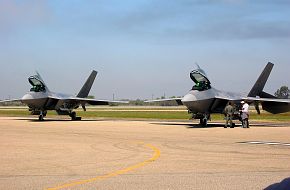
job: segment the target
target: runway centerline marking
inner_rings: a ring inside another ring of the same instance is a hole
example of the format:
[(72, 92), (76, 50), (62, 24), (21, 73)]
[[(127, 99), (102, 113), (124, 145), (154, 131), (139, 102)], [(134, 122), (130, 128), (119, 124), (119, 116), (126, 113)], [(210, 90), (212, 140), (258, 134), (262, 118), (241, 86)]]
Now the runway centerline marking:
[(243, 142), (239, 142), (239, 143), (246, 144), (256, 144), (271, 145), (275, 145), (286, 146), (290, 147), (290, 143), (284, 143), (278, 142), (274, 142), (260, 141), (247, 141)]
[(141, 142), (136, 143), (139, 144), (143, 145), (143, 147), (149, 148), (154, 151), (154, 153), (152, 157), (144, 161), (128, 167), (126, 168), (115, 171), (114, 172), (88, 179), (76, 181), (74, 182), (68, 183), (54, 187), (50, 188), (47, 188), (47, 190), (57, 190), (70, 187), (87, 183), (100, 180), (104, 180), (109, 178), (124, 174), (142, 167), (152, 162), (157, 160), (160, 156), (161, 153), (159, 149), (156, 147), (150, 144), (148, 144)]

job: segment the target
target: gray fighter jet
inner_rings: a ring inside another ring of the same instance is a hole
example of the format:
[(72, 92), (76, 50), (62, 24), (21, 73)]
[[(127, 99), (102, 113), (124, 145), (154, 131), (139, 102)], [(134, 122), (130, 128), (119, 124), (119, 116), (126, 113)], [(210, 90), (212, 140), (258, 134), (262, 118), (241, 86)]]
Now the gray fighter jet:
[(95, 105), (107, 105), (110, 103), (129, 103), (124, 101), (112, 101), (91, 99), (87, 98), (88, 96), (96, 76), (97, 72), (93, 70), (85, 83), (79, 92), (76, 96), (71, 95), (67, 95), (59, 93), (55, 93), (50, 91), (38, 72), (35, 76), (31, 76), (27, 79), (32, 86), (29, 93), (25, 94), (21, 99), (8, 100), (0, 101), (1, 102), (5, 102), (20, 101), (28, 106), (30, 111), (32, 115), (39, 115), (39, 121), (43, 121), (46, 115), (48, 110), (54, 110), (60, 115), (69, 115), (72, 120), (81, 120), (81, 117), (77, 117), (76, 112), (72, 111), (82, 105), (83, 110), (86, 111), (86, 104)]
[(182, 98), (163, 99), (155, 100), (149, 100), (144, 102), (157, 102), (176, 101), (178, 105), (184, 105), (188, 108), (188, 113), (191, 113), (193, 119), (200, 119), (200, 125), (206, 126), (208, 121), (211, 113), (223, 113), (223, 111), (229, 101), (233, 102), (234, 104), (239, 105), (241, 100), (246, 100), (250, 103), (254, 103), (256, 109), (259, 114), (260, 112), (259, 107), (259, 103), (261, 104), (263, 109), (269, 112), (274, 114), (286, 112), (290, 111), (290, 99), (279, 99), (274, 96), (263, 91), (264, 87), (272, 69), (274, 64), (269, 62), (266, 66), (258, 79), (247, 96), (237, 93), (227, 92), (215, 89), (211, 85), (210, 81), (203, 70), (197, 65), (197, 69), (192, 71), (190, 74), (190, 78), (192, 79), (195, 84), (189, 92)]

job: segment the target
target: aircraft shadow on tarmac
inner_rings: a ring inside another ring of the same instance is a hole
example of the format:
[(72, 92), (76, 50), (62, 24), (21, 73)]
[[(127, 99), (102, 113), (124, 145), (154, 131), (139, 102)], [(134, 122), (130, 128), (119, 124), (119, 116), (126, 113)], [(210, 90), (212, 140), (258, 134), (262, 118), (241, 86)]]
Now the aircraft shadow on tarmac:
[(74, 122), (78, 121), (83, 122), (92, 122), (101, 121), (105, 121), (107, 120), (99, 119), (90, 119), (74, 120), (58, 119), (46, 119), (42, 121), (37, 120), (39, 119), (29, 118), (20, 118), (15, 120), (21, 120), (26, 121), (39, 123), (48, 122)]
[(158, 122), (160, 123), (154, 122), (156, 123), (150, 123), (153, 124), (158, 125), (173, 126), (183, 126), (189, 129), (200, 128), (209, 128), (224, 127), (224, 124), (220, 123), (208, 123), (208, 125), (206, 126), (201, 126), (200, 124), (192, 123), (181, 123), (165, 122), (167, 123), (163, 122)]
[(278, 183), (273, 184), (264, 189), (265, 190), (288, 190), (290, 186), (290, 176), (289, 178), (285, 178), (285, 179)]
[[(153, 124), (157, 125), (172, 126), (182, 126), (186, 127), (190, 129), (199, 128), (212, 128), (223, 127), (226, 125), (223, 123), (207, 123), (209, 124), (205, 127), (200, 125), (201, 124), (193, 123), (184, 123), (178, 122), (180, 123), (174, 122), (156, 122), (154, 123), (150, 123)], [(289, 127), (290, 125), (289, 123), (254, 123), (250, 124), (250, 127)], [(241, 125), (240, 123), (236, 123), (234, 128), (241, 127)]]

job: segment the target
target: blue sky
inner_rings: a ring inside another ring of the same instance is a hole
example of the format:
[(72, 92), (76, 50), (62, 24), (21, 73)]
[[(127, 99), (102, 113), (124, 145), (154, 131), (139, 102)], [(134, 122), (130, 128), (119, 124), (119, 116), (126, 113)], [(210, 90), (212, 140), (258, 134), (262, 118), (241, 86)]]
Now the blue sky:
[(99, 72), (91, 93), (97, 98), (112, 99), (112, 93), (118, 98), (142, 99), (162, 96), (165, 92), (166, 96), (180, 96), (186, 94), (193, 84), (189, 77), (190, 71), (194, 69), (195, 61), (205, 70), (214, 87), (227, 91), (248, 92), (268, 61), (276, 63), (265, 90), (273, 94), (282, 85), (290, 86), (289, 74), (290, 66), (290, 0), (258, 0), (254, 1), (248, 0), (127, 0), (120, 1), (116, 0), (33, 0), (0, 0), (0, 99), (11, 97), (19, 98), (31, 88), (26, 78), (34, 74), (35, 70), (39, 71), (51, 90), (71, 94), (76, 94), (93, 68)]

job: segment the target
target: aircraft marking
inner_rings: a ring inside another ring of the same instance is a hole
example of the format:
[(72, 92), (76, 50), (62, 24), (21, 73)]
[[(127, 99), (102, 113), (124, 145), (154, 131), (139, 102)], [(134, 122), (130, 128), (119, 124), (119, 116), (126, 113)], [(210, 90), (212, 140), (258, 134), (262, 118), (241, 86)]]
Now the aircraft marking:
[(259, 141), (247, 141), (245, 142), (240, 142), (238, 143), (249, 144), (257, 144), (272, 145), (276, 145), (285, 146), (289, 146), (290, 148), (290, 143), (285, 143), (277, 142), (273, 142)]
[(110, 178), (127, 173), (131, 171), (133, 171), (146, 165), (152, 162), (157, 160), (160, 156), (161, 153), (159, 149), (156, 147), (150, 144), (146, 144), (142, 142), (138, 142), (137, 144), (141, 144), (144, 147), (151, 149), (154, 153), (152, 157), (144, 161), (128, 167), (126, 168), (115, 171), (114, 172), (88, 179), (81, 180), (69, 183), (68, 183), (51, 188), (47, 188), (47, 190), (57, 190), (70, 187), (79, 185), (91, 182), (100, 180), (104, 180)]

